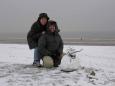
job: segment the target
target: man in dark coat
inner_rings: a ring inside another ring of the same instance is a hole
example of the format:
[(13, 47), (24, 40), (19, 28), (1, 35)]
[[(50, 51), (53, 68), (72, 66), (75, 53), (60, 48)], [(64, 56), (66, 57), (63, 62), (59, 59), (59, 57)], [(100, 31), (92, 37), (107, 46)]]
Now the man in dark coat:
[(30, 49), (34, 49), (34, 60), (33, 65), (40, 66), (39, 60), (38, 57), (39, 59), (38, 46), (38, 41), (42, 34), (44, 34), (44, 33), (46, 30), (47, 23), (49, 19), (49, 18), (46, 13), (40, 13), (37, 21), (34, 23), (33, 24), (30, 30), (27, 35), (27, 41)]
[(38, 46), (40, 54), (44, 57), (45, 56), (51, 56), (54, 62), (54, 66), (56, 67), (60, 64), (61, 60), (61, 56), (63, 52), (63, 42), (61, 38), (61, 37), (58, 32), (59, 32), (59, 30), (55, 21), (50, 21), (52, 20), (48, 21), (47, 28), (47, 30), (45, 34), (41, 36), (38, 42)]

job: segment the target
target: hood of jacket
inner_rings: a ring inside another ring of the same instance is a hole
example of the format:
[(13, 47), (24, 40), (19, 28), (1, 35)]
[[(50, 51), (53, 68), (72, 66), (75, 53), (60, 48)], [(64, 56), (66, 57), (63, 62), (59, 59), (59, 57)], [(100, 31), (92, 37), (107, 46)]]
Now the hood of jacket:
[[(47, 26), (47, 31), (46, 29), (47, 33), (54, 34), (55, 34), (61, 31), (58, 29), (58, 26), (56, 22), (52, 20), (49, 20)], [(55, 26), (55, 32), (51, 32), (49, 29), (49, 25), (50, 26), (53, 25)]]

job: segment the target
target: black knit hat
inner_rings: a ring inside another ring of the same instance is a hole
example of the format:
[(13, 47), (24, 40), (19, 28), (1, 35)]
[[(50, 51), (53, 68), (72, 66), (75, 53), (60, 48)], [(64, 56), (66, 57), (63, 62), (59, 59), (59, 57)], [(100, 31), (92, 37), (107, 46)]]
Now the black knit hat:
[(49, 18), (47, 14), (48, 13), (40, 13), (38, 19), (39, 20), (44, 17), (48, 19), (46, 20), (49, 20)]

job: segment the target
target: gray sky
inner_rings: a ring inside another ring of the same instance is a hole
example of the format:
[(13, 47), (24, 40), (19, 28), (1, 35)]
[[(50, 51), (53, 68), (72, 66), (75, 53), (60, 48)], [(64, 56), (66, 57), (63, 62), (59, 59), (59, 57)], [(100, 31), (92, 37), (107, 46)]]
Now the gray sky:
[(0, 0), (0, 33), (27, 33), (30, 28), (33, 22), (34, 22), (37, 20), (39, 13), (44, 12), (48, 13), (49, 17), (57, 21), (60, 28), (61, 28), (62, 32), (67, 32), (80, 33), (78, 32), (89, 33), (93, 32), (96, 33), (108, 33), (108, 37), (111, 33), (114, 38), (115, 36), (115, 0)]

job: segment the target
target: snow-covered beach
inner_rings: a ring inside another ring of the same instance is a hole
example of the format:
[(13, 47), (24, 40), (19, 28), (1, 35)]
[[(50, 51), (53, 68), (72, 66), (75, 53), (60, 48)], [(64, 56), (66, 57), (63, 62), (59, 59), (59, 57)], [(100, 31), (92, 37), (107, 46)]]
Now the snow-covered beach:
[[(33, 61), (33, 50), (29, 50), (28, 46), (25, 44), (0, 44), (0, 85), (3, 86), (115, 86), (115, 46), (85, 46), (69, 45), (65, 45), (64, 47), (64, 51), (69, 47), (75, 48), (76, 50), (83, 49), (83, 51), (78, 54), (77, 55), (77, 56), (80, 60), (81, 68), (78, 70), (71, 72), (66, 73), (59, 70), (61, 69), (57, 68), (54, 68), (50, 69), (42, 68), (28, 67), (28, 65), (31, 65)], [(90, 77), (90, 72), (93, 70), (95, 72), (95, 76), (91, 78)]]

